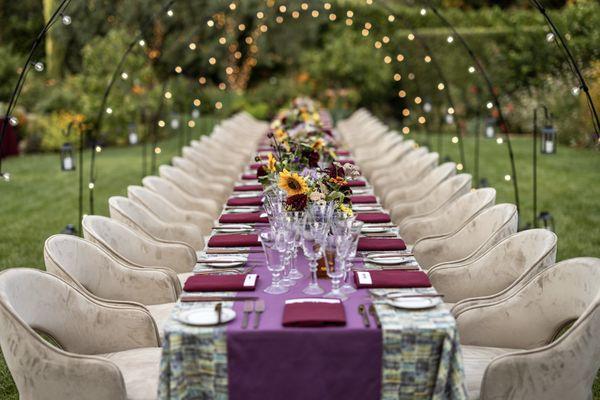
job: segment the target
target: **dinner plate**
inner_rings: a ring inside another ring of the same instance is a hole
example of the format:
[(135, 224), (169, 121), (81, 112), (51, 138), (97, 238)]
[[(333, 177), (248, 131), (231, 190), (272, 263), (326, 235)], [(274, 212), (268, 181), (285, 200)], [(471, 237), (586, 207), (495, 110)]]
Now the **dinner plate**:
[(197, 262), (200, 264), (209, 266), (213, 268), (230, 268), (244, 265), (248, 261), (244, 257), (228, 256), (224, 255), (224, 256), (209, 258), (205, 258)]
[(250, 198), (257, 197), (257, 193), (256, 195), (253, 191), (253, 193), (242, 193), (236, 194), (230, 197), (233, 198)]
[(257, 207), (238, 207), (234, 208), (229, 208), (225, 210), (225, 213), (249, 213), (258, 212), (260, 209)]
[(367, 206), (357, 205), (353, 205), (352, 208), (355, 211), (359, 211), (357, 212), (364, 211), (380, 211), (382, 210), (381, 206)]
[[(188, 325), (199, 326), (212, 326), (218, 324), (218, 317), (216, 311), (210, 308), (204, 308), (200, 309), (195, 309), (183, 311), (175, 317), (178, 321)], [(221, 323), (224, 324), (229, 322), (235, 319), (236, 315), (235, 311), (230, 308), (223, 308), (221, 314)]]
[(391, 228), (390, 227), (378, 226), (363, 226), (361, 230), (362, 233), (382, 233), (390, 231)]
[(368, 257), (368, 260), (370, 263), (382, 265), (392, 265), (405, 264), (412, 263), (416, 261), (414, 257), (411, 256), (407, 257), (398, 256), (400, 257)]
[(384, 303), (396, 308), (416, 310), (433, 308), (443, 303), (442, 299), (438, 297), (397, 297), (399, 298), (389, 299)]
[(255, 229), (251, 228), (217, 228), (219, 229), (214, 229), (221, 233), (246, 233), (251, 232)]

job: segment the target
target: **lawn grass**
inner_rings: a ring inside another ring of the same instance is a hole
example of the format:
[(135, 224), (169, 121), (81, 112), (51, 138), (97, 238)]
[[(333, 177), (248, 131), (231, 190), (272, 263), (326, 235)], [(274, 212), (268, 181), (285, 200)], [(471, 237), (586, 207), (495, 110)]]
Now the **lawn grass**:
[[(0, 182), (0, 270), (12, 267), (43, 268), (43, 242), (48, 236), (60, 232), (68, 222), (77, 225), (78, 212), (77, 199), (77, 173), (64, 173), (59, 170), (59, 158), (57, 154), (41, 154), (9, 159), (5, 161), (3, 169), (11, 173), (12, 179), (10, 183)], [(560, 146), (556, 155), (539, 157), (539, 210), (550, 210), (556, 221), (556, 231), (559, 237), (558, 260), (580, 256), (600, 256), (600, 186), (597, 182), (600, 165), (600, 153), (591, 150), (573, 149)], [(98, 174), (95, 190), (95, 214), (108, 215), (107, 198), (114, 195), (126, 195), (127, 186), (141, 182), (141, 146), (124, 148), (108, 148), (100, 153), (97, 160)], [(504, 180), (504, 176), (510, 173), (506, 144), (499, 145), (493, 140), (481, 140), (481, 177), (486, 177), (490, 185), (497, 189), (497, 203), (514, 202), (512, 183)], [(513, 140), (520, 188), (522, 222), (531, 221), (531, 138), (516, 138)], [(0, 399), (18, 399), (17, 392), (4, 363), (0, 357)], [(159, 163), (166, 163), (178, 150), (178, 140), (173, 138), (160, 144)], [(450, 143), (451, 135), (444, 138), (443, 156), (449, 155), (455, 161), (459, 160), (458, 145)], [(473, 159), (473, 140), (466, 139), (465, 144), (467, 159), (467, 172), (472, 173)], [(600, 400), (600, 380), (597, 379), (594, 389), (594, 398)], [(423, 142), (426, 138), (421, 135), (415, 138)], [(430, 149), (437, 150), (434, 139)], [(84, 156), (89, 160), (89, 153)]]

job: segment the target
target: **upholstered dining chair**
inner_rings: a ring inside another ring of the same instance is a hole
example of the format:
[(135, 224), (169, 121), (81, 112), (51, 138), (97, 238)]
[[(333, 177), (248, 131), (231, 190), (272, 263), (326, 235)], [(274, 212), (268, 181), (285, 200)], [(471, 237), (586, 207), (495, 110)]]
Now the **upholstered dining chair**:
[(488, 296), (494, 296), (502, 292), (509, 293), (516, 287), (520, 285), (541, 270), (555, 263), (557, 243), (557, 237), (553, 232), (543, 229), (531, 229), (516, 233), (505, 238), (475, 259), (471, 259), (464, 263), (445, 262), (435, 265), (428, 270), (429, 277), (433, 285), (439, 292), (444, 294), (444, 302), (455, 303), (468, 298), (467, 304), (474, 304), (473, 298), (483, 301)]
[(422, 238), (433, 236), (447, 235), (455, 231), (484, 210), (495, 204), (496, 192), (494, 188), (482, 188), (467, 193), (457, 198), (453, 202), (448, 202), (442, 207), (429, 214), (422, 216), (412, 216), (407, 218), (398, 226), (403, 239), (407, 243), (413, 244)]
[(429, 214), (439, 209), (445, 205), (466, 194), (471, 190), (472, 175), (463, 173), (449, 178), (434, 188), (431, 192), (421, 199), (411, 202), (403, 203), (399, 204), (390, 210), (390, 216), (395, 224), (399, 225), (408, 218), (418, 218)]
[(410, 185), (394, 185), (392, 189), (381, 199), (385, 207), (391, 208), (401, 203), (409, 202), (421, 199), (433, 190), (437, 186), (450, 177), (456, 175), (456, 164), (452, 162), (446, 162), (436, 167), (418, 181), (414, 182)]
[(386, 196), (388, 192), (401, 185), (411, 185), (419, 181), (434, 169), (438, 164), (439, 154), (435, 152), (429, 152), (422, 156), (415, 159), (405, 160), (413, 153), (417, 152), (419, 149), (411, 152), (402, 159), (400, 163), (385, 169), (388, 174), (376, 180), (371, 180), (371, 184), (374, 188), (376, 194), (380, 196)]
[(486, 209), (470, 220), (456, 231), (447, 235), (425, 237), (417, 241), (412, 248), (412, 252), (422, 268), (427, 269), (442, 262), (465, 262), (469, 259), (475, 258), (482, 254), (502, 239), (516, 232), (518, 227), (518, 214), (515, 204), (499, 204)]
[[(217, 176), (225, 176), (234, 179), (239, 174), (242, 169), (243, 165), (247, 164), (247, 162), (237, 161), (233, 160), (227, 164), (214, 162), (215, 154), (223, 154), (213, 152), (213, 156), (198, 151), (192, 147), (186, 146), (182, 148), (182, 153), (183, 157), (197, 164), (199, 168), (201, 168), (209, 173), (209, 174)], [(224, 161), (228, 158), (223, 157)]]
[(144, 207), (154, 214), (163, 221), (169, 223), (186, 223), (194, 225), (201, 231), (204, 236), (209, 235), (211, 231), (215, 217), (204, 212), (183, 209), (175, 205), (160, 195), (147, 188), (140, 186), (129, 186), (127, 190), (129, 198), (134, 202)]
[(174, 271), (167, 268), (155, 267), (138, 268), (128, 265), (117, 260), (102, 248), (96, 244), (72, 235), (61, 235), (52, 236), (45, 241), (44, 248), (44, 257), (46, 270), (101, 301), (108, 302), (116, 306), (120, 305), (133, 306), (144, 306), (150, 313), (154, 319), (162, 336), (164, 326), (181, 291), (181, 285)]
[(85, 239), (94, 242), (103, 248), (110, 254), (126, 264), (139, 268), (152, 267), (160, 267), (169, 268), (176, 272), (182, 285), (191, 274), (197, 260), (196, 251), (191, 247), (182, 243), (168, 243), (149, 238), (137, 232), (121, 222), (111, 218), (93, 215), (83, 217), (82, 226)]
[[(370, 178), (370, 182), (372, 186), (379, 186), (381, 181), (382, 185), (391, 176), (397, 175), (399, 173), (404, 175), (404, 169), (411, 167), (413, 163), (415, 163), (422, 158), (431, 154), (438, 154), (436, 153), (430, 153), (427, 147), (423, 147), (414, 148), (414, 149), (410, 151), (399, 160), (389, 165), (379, 169), (374, 170)], [(426, 162), (422, 160), (419, 162)]]
[(591, 389), (600, 365), (600, 275), (600, 258), (575, 258), (560, 262), (541, 271), (508, 297), (496, 302), (478, 305), (462, 311), (456, 318), (461, 340), (466, 379), (466, 387), (470, 398), (485, 400), (518, 399), (571, 400), (592, 398)]
[(385, 167), (397, 162), (414, 149), (415, 143), (413, 140), (403, 140), (383, 155), (374, 158), (360, 162), (359, 167), (363, 175), (369, 178), (374, 171)]
[(176, 156), (171, 159), (173, 166), (182, 170), (196, 178), (213, 183), (214, 183), (228, 187), (233, 187), (235, 181), (233, 178), (217, 173), (212, 173), (201, 166), (199, 164), (182, 157)]
[[(0, 272), (0, 345), (9, 370), (15, 382), (21, 399), (51, 400), (58, 399), (106, 400), (147, 399), (155, 398), (158, 388), (159, 366), (161, 351), (157, 328), (150, 314), (141, 307), (127, 306), (116, 306), (98, 300), (66, 282), (60, 278), (46, 272), (25, 268), (13, 268)], [(49, 337), (54, 344), (44, 339), (42, 335)]]
[(127, 225), (142, 234), (159, 241), (185, 243), (198, 251), (203, 249), (205, 244), (203, 233), (197, 226), (187, 223), (168, 223), (163, 221), (150, 211), (144, 207), (134, 202), (130, 198), (119, 196), (113, 196), (108, 199), (110, 216), (115, 219)]
[(159, 168), (159, 175), (177, 185), (181, 189), (191, 195), (200, 198), (205, 198), (214, 200), (218, 204), (222, 204), (229, 195), (230, 189), (218, 184), (203, 181), (194, 177), (182, 170), (173, 166), (161, 165)]
[(164, 178), (156, 176), (146, 176), (142, 181), (143, 186), (164, 198), (178, 207), (187, 210), (201, 212), (216, 218), (220, 212), (220, 208), (215, 200), (206, 198), (197, 198), (184, 191), (173, 182)]

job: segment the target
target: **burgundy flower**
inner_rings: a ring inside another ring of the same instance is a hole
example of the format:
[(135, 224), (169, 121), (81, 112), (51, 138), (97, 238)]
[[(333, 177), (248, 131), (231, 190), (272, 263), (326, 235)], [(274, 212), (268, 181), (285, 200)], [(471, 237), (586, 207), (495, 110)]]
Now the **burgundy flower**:
[(345, 172), (343, 167), (341, 166), (337, 166), (333, 163), (330, 167), (326, 168), (326, 173), (332, 178), (336, 178), (338, 177), (345, 178)]
[(265, 166), (263, 165), (262, 165), (258, 167), (257, 172), (257, 179), (258, 179), (264, 176), (268, 175), (268, 172)]
[[(349, 185), (342, 185), (341, 187), (340, 185), (339, 191), (344, 194), (344, 195), (349, 196), (352, 194), (352, 191)], [(348, 197), (347, 197), (348, 199), (350, 198)]]
[(287, 209), (293, 211), (302, 211), (306, 208), (308, 200), (308, 198), (306, 194), (296, 194), (298, 195), (289, 196), (286, 201)]

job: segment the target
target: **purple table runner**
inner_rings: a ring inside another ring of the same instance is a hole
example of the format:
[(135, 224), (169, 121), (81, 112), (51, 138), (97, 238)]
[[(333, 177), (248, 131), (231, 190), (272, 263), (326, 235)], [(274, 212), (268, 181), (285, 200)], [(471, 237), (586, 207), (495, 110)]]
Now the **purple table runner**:
[[(348, 300), (344, 301), (347, 323), (345, 327), (299, 328), (283, 327), (282, 320), (285, 299), (315, 297), (305, 295), (302, 291), (309, 281), (307, 260), (301, 254), (297, 260), (299, 269), (305, 276), (289, 292), (282, 295), (272, 295), (262, 292), (270, 283), (270, 273), (263, 264), (253, 271), (261, 276), (253, 294), (265, 300), (266, 309), (262, 316), (259, 329), (253, 329), (254, 313), (246, 330), (242, 329), (243, 302), (234, 302), (234, 308), (238, 316), (227, 328), (228, 390), (230, 400), (285, 400), (327, 399), (362, 400), (379, 399), (381, 395), (382, 361), (382, 336), (371, 320), (371, 328), (365, 328), (357, 311), (359, 304), (371, 302), (366, 290), (362, 289), (350, 295)], [(319, 280), (320, 284), (327, 292), (330, 288), (330, 280)], [(264, 254), (250, 254), (250, 260), (264, 260)], [(249, 295), (245, 292), (238, 295)]]

